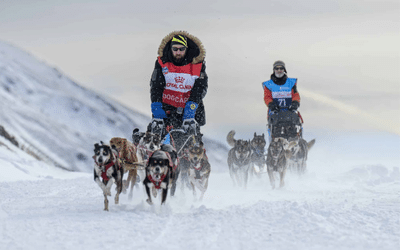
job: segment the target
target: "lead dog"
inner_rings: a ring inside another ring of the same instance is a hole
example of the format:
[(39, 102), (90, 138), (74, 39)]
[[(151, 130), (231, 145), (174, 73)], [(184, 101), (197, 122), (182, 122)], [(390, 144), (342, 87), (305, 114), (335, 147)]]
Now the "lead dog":
[(130, 187), (130, 191), (128, 196), (130, 200), (133, 195), (133, 188), (136, 182), (137, 178), (138, 161), (137, 156), (137, 149), (135, 145), (124, 138), (115, 137), (110, 140), (110, 145), (115, 147), (119, 153), (119, 156), (121, 160), (121, 164), (124, 170), (124, 173), (128, 172), (128, 176), (126, 181), (123, 181), (124, 192)]
[(267, 159), (266, 164), (267, 162), (267, 170), (272, 188), (275, 189), (275, 183), (274, 172), (278, 172), (280, 176), (280, 187), (284, 187), (284, 180), (287, 169), (287, 159), (291, 157), (291, 150), (295, 143), (293, 142), (289, 143), (286, 139), (278, 137), (280, 138), (274, 138), (271, 142), (268, 148)]
[(228, 157), (227, 161), (229, 168), (229, 172), (235, 186), (236, 185), (235, 180), (239, 186), (244, 186), (245, 189), (247, 186), (249, 168), (252, 166), (251, 159), (252, 151), (250, 141), (242, 140), (241, 139), (237, 140), (234, 139), (235, 131), (233, 130), (228, 133), (227, 137), (227, 141), (230, 146), (233, 147), (228, 153)]
[(100, 144), (94, 144), (94, 154), (93, 158), (95, 162), (94, 173), (94, 180), (99, 186), (103, 190), (104, 200), (104, 210), (109, 212), (109, 202), (106, 196), (111, 196), (111, 185), (115, 182), (117, 187), (116, 190), (117, 192), (115, 196), (115, 204), (119, 204), (119, 196), (122, 191), (122, 187), (123, 185), (122, 180), (124, 172), (123, 168), (119, 163), (118, 153), (115, 148), (105, 144), (101, 140)]
[(297, 172), (299, 174), (304, 174), (306, 170), (307, 167), (306, 162), (308, 157), (308, 153), (315, 143), (315, 139), (312, 140), (308, 142), (305, 140), (301, 138), (297, 137), (293, 138), (289, 138), (289, 142), (294, 144), (291, 150), (291, 156), (288, 160), (288, 168), (292, 170)]
[(159, 190), (161, 189), (161, 204), (164, 204), (167, 198), (168, 190), (171, 185), (170, 181), (173, 176), (173, 172), (177, 162), (176, 153), (174, 149), (169, 145), (163, 145), (163, 150), (157, 150), (153, 152), (148, 161), (146, 167), (146, 176), (143, 182), (145, 187), (148, 198), (146, 201), (151, 205), (153, 204), (152, 197), (156, 198)]

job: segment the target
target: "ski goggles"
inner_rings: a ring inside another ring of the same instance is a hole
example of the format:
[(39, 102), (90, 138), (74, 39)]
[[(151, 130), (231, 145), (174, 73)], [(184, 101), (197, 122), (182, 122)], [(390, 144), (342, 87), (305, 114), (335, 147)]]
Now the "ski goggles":
[(274, 70), (284, 70), (284, 67), (275, 67)]

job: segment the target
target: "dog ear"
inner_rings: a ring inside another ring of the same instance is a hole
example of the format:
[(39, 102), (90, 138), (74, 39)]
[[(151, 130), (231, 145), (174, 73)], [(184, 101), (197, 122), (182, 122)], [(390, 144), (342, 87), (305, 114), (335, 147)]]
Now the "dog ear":
[(257, 135), (255, 131), (254, 136), (255, 138)]
[(101, 142), (100, 140), (101, 145), (104, 145), (102, 140)]
[(112, 147), (111, 145), (112, 149), (117, 150), (116, 146), (113, 144), (112, 143)]
[(96, 149), (100, 147), (98, 143), (95, 143), (94, 145), (95, 149)]

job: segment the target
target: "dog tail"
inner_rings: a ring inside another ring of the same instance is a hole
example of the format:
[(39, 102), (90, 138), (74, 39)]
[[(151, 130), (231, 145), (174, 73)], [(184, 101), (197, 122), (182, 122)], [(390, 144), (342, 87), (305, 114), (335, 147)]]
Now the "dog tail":
[(234, 136), (236, 132), (233, 130), (232, 130), (228, 133), (227, 137), (227, 141), (230, 146), (233, 147), (235, 146), (235, 141)]
[(307, 143), (308, 150), (310, 150), (313, 146), (315, 143), (315, 139), (311, 140), (311, 141)]

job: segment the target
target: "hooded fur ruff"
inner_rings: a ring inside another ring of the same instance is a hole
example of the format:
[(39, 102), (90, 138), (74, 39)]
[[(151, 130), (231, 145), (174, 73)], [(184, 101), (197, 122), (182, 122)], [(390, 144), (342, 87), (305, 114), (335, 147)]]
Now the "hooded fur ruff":
[(188, 45), (189, 51), (187, 52), (188, 56), (192, 56), (193, 58), (191, 63), (195, 64), (200, 63), (204, 61), (206, 52), (204, 47), (200, 40), (196, 37), (192, 35), (185, 31), (174, 31), (164, 37), (158, 49), (158, 54), (162, 59), (166, 52), (164, 49), (169, 48), (171, 40), (172, 40), (173, 36), (178, 35), (183, 35), (187, 37), (188, 41)]

